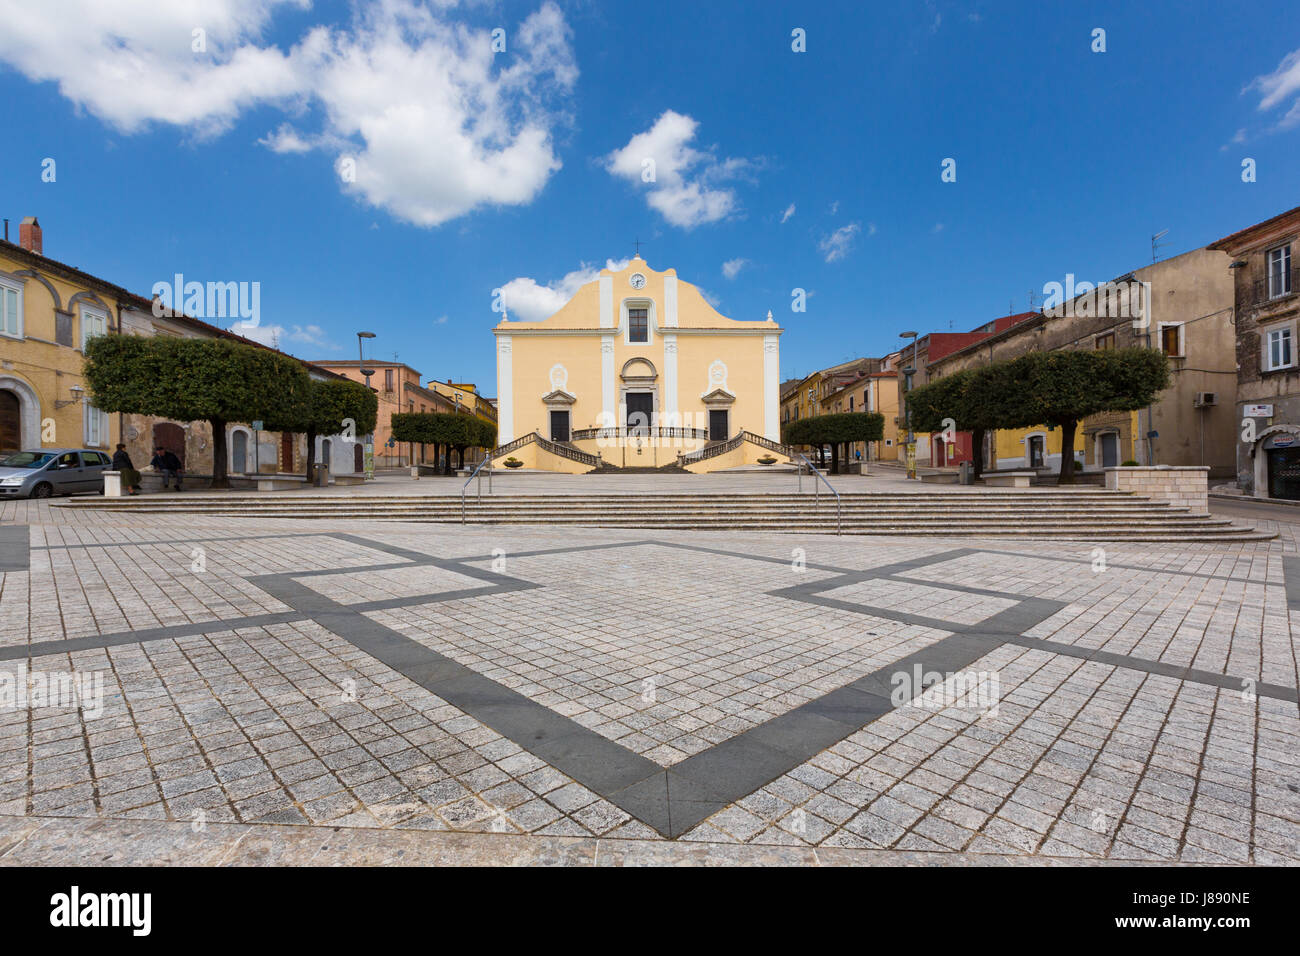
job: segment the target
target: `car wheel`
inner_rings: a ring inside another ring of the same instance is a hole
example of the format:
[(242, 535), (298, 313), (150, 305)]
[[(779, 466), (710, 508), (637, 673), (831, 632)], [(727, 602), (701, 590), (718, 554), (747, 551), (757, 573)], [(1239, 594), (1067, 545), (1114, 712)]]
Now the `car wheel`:
[(53, 492), (52, 485), (47, 482), (40, 482), (33, 490), (31, 494), (32, 498), (48, 498), (52, 496)]

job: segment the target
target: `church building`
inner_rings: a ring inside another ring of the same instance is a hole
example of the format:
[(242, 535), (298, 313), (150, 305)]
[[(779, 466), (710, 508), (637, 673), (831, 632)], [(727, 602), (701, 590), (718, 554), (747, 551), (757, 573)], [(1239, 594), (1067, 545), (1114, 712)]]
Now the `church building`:
[(631, 468), (679, 467), (695, 472), (786, 463), (789, 457), (779, 442), (779, 328), (769, 313), (765, 321), (739, 321), (721, 316), (692, 284), (679, 280), (674, 269), (656, 272), (638, 255), (621, 271), (604, 270), (552, 316), (539, 322), (501, 321), (494, 329), (497, 357), (499, 446), (494, 464), (578, 473), (598, 467)]

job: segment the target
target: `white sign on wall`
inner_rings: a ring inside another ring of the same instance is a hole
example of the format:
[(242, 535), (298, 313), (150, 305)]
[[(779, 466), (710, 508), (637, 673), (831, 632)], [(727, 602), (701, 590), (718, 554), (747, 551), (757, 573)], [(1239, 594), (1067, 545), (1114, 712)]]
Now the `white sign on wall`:
[(1244, 406), (1243, 413), (1243, 417), (1254, 418), (1272, 418), (1274, 414), (1273, 404), (1253, 404)]

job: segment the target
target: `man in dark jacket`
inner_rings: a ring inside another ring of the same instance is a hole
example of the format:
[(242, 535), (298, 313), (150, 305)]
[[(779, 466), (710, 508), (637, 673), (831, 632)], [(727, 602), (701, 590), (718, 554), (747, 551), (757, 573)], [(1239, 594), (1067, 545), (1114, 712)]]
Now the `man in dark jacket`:
[(159, 447), (155, 449), (155, 454), (151, 461), (151, 466), (163, 475), (163, 489), (167, 489), (170, 482), (174, 480), (177, 492), (181, 491), (181, 463), (178, 457), (169, 450)]
[(111, 465), (112, 469), (120, 473), (122, 485), (127, 488), (130, 495), (135, 495), (139, 492), (141, 476), (139, 472), (135, 469), (124, 444), (119, 443), (113, 456)]

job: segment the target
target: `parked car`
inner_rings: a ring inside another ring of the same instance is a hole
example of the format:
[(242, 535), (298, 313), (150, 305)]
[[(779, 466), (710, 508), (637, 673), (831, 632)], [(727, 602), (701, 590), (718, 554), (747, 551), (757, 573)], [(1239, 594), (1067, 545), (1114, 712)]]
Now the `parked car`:
[(103, 452), (87, 449), (39, 449), (12, 453), (0, 460), (0, 500), (7, 498), (47, 498), (57, 494), (72, 494), (88, 492), (103, 492), (103, 471), (111, 467), (111, 458)]

